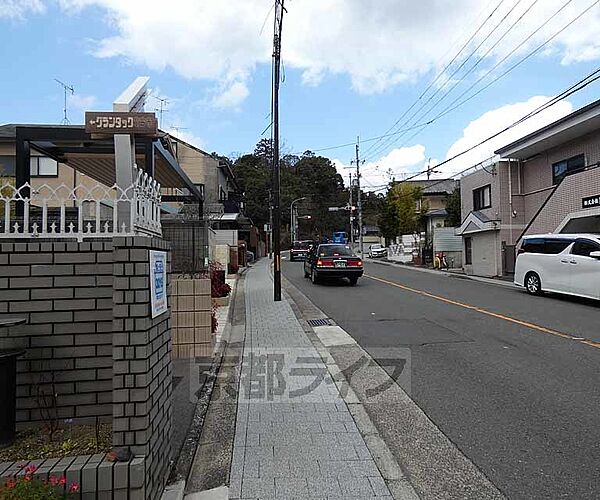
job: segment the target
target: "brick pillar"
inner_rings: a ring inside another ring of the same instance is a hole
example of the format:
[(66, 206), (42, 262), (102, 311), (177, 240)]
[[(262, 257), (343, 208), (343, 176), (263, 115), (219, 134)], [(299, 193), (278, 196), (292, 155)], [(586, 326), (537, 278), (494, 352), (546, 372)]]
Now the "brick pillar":
[[(135, 456), (143, 458), (145, 464), (144, 491), (139, 492), (142, 498), (154, 499), (159, 497), (167, 478), (168, 466), (171, 456), (172, 383), (170, 310), (155, 318), (151, 319), (149, 257), (150, 250), (169, 250), (169, 244), (160, 238), (136, 237), (117, 237), (113, 239), (114, 252), (113, 257), (114, 274), (113, 297), (113, 446), (118, 447), (128, 447)], [(170, 266), (170, 252), (166, 259)]]

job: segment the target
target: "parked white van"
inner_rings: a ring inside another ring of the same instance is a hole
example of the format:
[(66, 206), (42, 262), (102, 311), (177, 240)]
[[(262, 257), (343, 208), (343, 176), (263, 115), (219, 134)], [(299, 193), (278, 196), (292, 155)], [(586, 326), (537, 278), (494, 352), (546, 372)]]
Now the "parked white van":
[(590, 298), (600, 300), (600, 234), (545, 234), (547, 235), (524, 236), (517, 260), (514, 280), (515, 284), (525, 288), (527, 292), (533, 295), (540, 295), (544, 292), (553, 292)]

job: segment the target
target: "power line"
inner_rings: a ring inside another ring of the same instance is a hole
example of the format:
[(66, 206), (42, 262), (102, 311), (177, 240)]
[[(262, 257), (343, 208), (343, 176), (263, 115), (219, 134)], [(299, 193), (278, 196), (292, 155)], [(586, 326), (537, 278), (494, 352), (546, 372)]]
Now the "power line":
[[(521, 64), (534, 55), (584, 15), (600, 1), (596, 0), (592, 4), (540, 45), (485, 86), (467, 98), (455, 105), (456, 99), (439, 114), (428, 120), (399, 130), (395, 132), (372, 138), (363, 140), (362, 142), (368, 142), (376, 140), (383, 137), (390, 137), (402, 134), (408, 131), (419, 129), (417, 134), (413, 134), (408, 140), (412, 139), (423, 129), (427, 126), (432, 124), (440, 118), (457, 109), (481, 93), (502, 78), (515, 69)], [(457, 98), (463, 97), (462, 96), (495, 70), (512, 55), (516, 52), (551, 21), (574, 0), (568, 0), (536, 29), (505, 56), (485, 74), (481, 77)], [(312, 151), (318, 152), (352, 146), (353, 142), (317, 149)]]
[[(543, 111), (548, 108), (585, 88), (594, 82), (600, 79), (600, 67), (565, 90), (555, 96), (545, 103), (539, 106), (516, 121), (501, 130), (486, 138), (474, 145), (437, 164), (436, 168), (452, 161), (462, 156), (476, 148), (486, 143)], [(426, 173), (427, 169), (422, 171), (417, 172), (400, 182), (410, 180)], [(481, 162), (453, 175), (459, 175), (480, 165)], [(596, 3), (600, 2), (599, 0)]]
[(483, 80), (520, 48), (533, 36), (565, 8), (573, 0), (569, 0), (543, 24), (531, 34), (493, 67), (475, 82), (452, 102), (437, 116), (440, 117), (444, 116), (472, 99), (488, 88), (500, 79), (545, 47), (549, 43), (578, 20), (597, 4), (600, 0), (596, 1), (566, 25), (544, 42), (504, 72), (467, 98), (459, 103), (455, 106), (453, 106), (456, 102)]
[[(413, 104), (407, 109), (404, 112), (396, 121), (380, 138), (386, 137), (388, 133), (394, 129), (402, 120), (418, 103), (455, 61), (483, 28), (501, 6), (505, 0), (501, 0), (492, 11), (478, 27), (468, 40), (464, 43), (456, 54), (434, 78)], [(377, 145), (372, 145), (365, 151), (365, 155), (369, 156), (369, 152)]]
[[(454, 106), (456, 102), (492, 72), (512, 55), (570, 4), (574, 0), (567, 0), (558, 10), (547, 19), (535, 30), (512, 50), (486, 73), (481, 77), (464, 92), (459, 96), (447, 107), (440, 113), (431, 119), (419, 130), (408, 138), (400, 147), (411, 141), (415, 137), (427, 126), (433, 123), (442, 117), (457, 109), (478, 95), (519, 66), (542, 49), (560, 34), (567, 29), (584, 15), (600, 1), (597, 0), (559, 30), (505, 71), (478, 91)], [(437, 104), (429, 110), (434, 110)], [(438, 103), (442, 101), (443, 97)]]
[[(430, 112), (438, 106), (453, 90), (465, 80), (468, 75), (472, 73), (479, 64), (504, 38), (521, 20), (529, 11), (538, 0), (535, 0), (525, 12), (512, 24), (508, 28), (496, 42), (488, 50), (483, 56), (480, 56), (473, 66), (469, 69), (436, 101), (420, 117), (415, 118), (421, 110), (423, 110), (444, 87), (447, 83), (451, 82), (453, 77), (457, 74), (478, 51), (491, 36), (504, 22), (521, 2), (523, 0), (518, 0), (494, 27), (491, 31), (471, 52), (465, 59), (445, 80), (444, 85), (438, 87), (434, 93), (415, 111), (407, 121), (408, 124), (414, 117), (416, 121), (421, 120)], [(371, 157), (377, 154), (390, 144), (390, 139), (371, 153)]]

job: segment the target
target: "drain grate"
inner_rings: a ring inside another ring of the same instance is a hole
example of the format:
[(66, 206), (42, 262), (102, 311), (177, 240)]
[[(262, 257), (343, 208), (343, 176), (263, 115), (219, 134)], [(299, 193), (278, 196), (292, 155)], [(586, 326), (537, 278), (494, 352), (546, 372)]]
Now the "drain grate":
[(312, 319), (307, 321), (309, 325), (313, 327), (322, 326), (330, 326), (332, 325), (331, 321), (327, 318), (324, 318), (320, 319)]

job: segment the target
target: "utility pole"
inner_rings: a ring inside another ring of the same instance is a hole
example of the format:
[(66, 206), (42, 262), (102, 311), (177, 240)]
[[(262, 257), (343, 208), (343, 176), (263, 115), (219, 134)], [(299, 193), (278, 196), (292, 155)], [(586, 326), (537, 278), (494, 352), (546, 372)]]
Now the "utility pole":
[(349, 207), (350, 217), (350, 236), (351, 248), (353, 248), (354, 244), (353, 212), (353, 193), (352, 178), (352, 174), (350, 171), (349, 176)]
[(279, 95), (280, 75), (281, 41), (282, 25), (284, 9), (284, 0), (275, 0), (274, 23), (273, 60), (273, 87), (272, 91), (273, 109), (273, 223), (274, 269), (274, 301), (281, 301), (281, 247), (280, 243), (281, 227), (280, 184), (279, 143)]
[(363, 234), (362, 211), (361, 189), (360, 182), (361, 176), (360, 172), (360, 168), (361, 162), (359, 152), (359, 137), (357, 137), (357, 141), (355, 149), (356, 153), (356, 172), (357, 194), (358, 223), (359, 229), (359, 249), (360, 257), (363, 258)]

